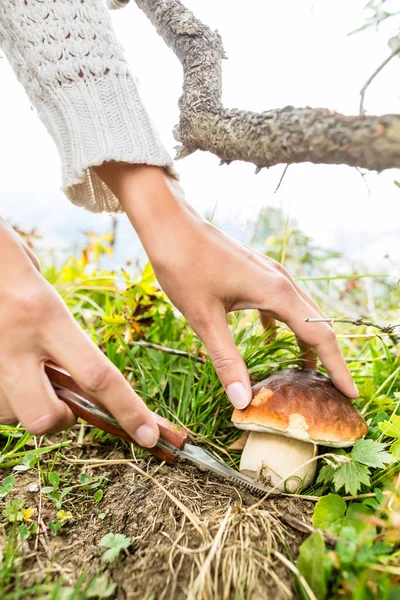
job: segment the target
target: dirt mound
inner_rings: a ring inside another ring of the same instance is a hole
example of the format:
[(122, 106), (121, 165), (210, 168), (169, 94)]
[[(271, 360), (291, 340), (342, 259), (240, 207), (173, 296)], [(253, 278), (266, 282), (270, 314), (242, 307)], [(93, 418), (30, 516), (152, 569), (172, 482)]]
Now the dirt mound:
[[(304, 500), (278, 497), (264, 502), (210, 474), (188, 465), (161, 466), (154, 460), (147, 462), (116, 464), (104, 464), (95, 468), (86, 464), (86, 469), (105, 476), (110, 480), (101, 503), (85, 502), (74, 504), (74, 517), (54, 537), (41, 531), (36, 554), (32, 556), (32, 542), (29, 551), (31, 555), (28, 573), (23, 578), (26, 584), (39, 583), (51, 573), (73, 586), (83, 571), (91, 575), (104, 571), (109, 579), (117, 585), (115, 597), (119, 599), (156, 600), (177, 600), (189, 598), (193, 600), (265, 600), (269, 598), (276, 600), (297, 597), (293, 590), (293, 576), (285, 564), (283, 554), (294, 559), (305, 536), (284, 525), (277, 517), (277, 510), (303, 518), (312, 512), (312, 506)], [(98, 546), (102, 537), (109, 532), (125, 534), (131, 538), (132, 544), (114, 563), (103, 565), (101, 559), (105, 549)], [(33, 480), (26, 473), (19, 481), (18, 497), (28, 494), (32, 506), (32, 493), (26, 492)], [(42, 514), (46, 517), (46, 509), (54, 509), (47, 499), (42, 498)]]

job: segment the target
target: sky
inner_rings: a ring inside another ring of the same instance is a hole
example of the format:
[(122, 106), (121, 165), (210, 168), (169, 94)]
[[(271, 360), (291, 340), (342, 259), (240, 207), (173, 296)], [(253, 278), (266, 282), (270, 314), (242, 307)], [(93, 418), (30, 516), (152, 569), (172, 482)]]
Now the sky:
[[(366, 15), (362, 10), (367, 0), (246, 0), (185, 0), (185, 4), (202, 20), (221, 34), (228, 59), (223, 62), (223, 101), (225, 106), (258, 111), (282, 107), (286, 105), (324, 107), (348, 114), (357, 114), (359, 109), (359, 91), (372, 72), (389, 54), (388, 39), (398, 33), (395, 22), (378, 31), (371, 30), (352, 36), (347, 34), (362, 25)], [(214, 223), (241, 240), (247, 240), (255, 219), (264, 206), (281, 207), (285, 213), (298, 220), (300, 227), (319, 244), (345, 251), (347, 255), (364, 261), (366, 270), (380, 269), (387, 271), (400, 264), (400, 190), (394, 183), (400, 176), (399, 170), (388, 170), (381, 174), (369, 173), (364, 177), (351, 167), (303, 164), (290, 166), (278, 191), (274, 193), (284, 167), (279, 165), (254, 175), (254, 165), (239, 162), (219, 168), (219, 159), (213, 155), (198, 151), (175, 164), (188, 200), (201, 214), (214, 213)], [(46, 246), (67, 249), (81, 241), (86, 229), (100, 233), (111, 229), (110, 215), (94, 215), (69, 203), (60, 190), (61, 181), (59, 159), (55, 146), (37, 117), (6, 60), (0, 59), (0, 114), (1, 132), (0, 155), (0, 214), (10, 222), (26, 229), (38, 227)], [(115, 30), (133, 71), (138, 78), (141, 94), (165, 145), (173, 156), (175, 143), (171, 130), (178, 121), (178, 99), (181, 92), (182, 72), (180, 64), (132, 0), (126, 8), (112, 13)], [(400, 61), (396, 56), (378, 76), (366, 94), (365, 107), (368, 114), (400, 113)], [(143, 256), (140, 244), (125, 216), (119, 217), (116, 263)]]

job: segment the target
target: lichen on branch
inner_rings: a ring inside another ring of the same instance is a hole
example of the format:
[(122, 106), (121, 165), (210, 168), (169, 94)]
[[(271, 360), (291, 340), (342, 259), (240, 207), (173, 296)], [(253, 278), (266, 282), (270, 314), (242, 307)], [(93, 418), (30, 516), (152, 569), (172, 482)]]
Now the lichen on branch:
[(378, 171), (400, 167), (400, 115), (371, 116), (367, 115), (346, 116), (324, 108), (297, 108), (289, 106), (260, 113), (224, 107), (221, 100), (222, 92), (222, 72), (221, 63), (225, 56), (221, 36), (197, 19), (179, 0), (136, 0), (137, 5), (143, 10), (167, 45), (173, 50), (183, 67), (183, 93), (179, 100), (180, 116), (179, 125), (173, 129), (175, 137), (181, 143), (180, 158), (198, 150), (208, 151), (218, 156), (223, 163), (238, 160), (254, 163), (259, 168), (272, 166), (281, 163), (289, 164), (307, 162), (318, 164), (344, 164)]

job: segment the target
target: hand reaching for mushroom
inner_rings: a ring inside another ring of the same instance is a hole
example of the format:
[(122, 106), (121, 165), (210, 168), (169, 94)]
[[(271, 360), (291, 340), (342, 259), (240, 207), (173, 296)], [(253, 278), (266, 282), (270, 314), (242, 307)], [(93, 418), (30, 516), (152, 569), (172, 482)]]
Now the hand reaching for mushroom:
[(217, 373), (233, 405), (242, 409), (250, 402), (252, 393), (246, 366), (231, 337), (226, 318), (228, 312), (243, 309), (258, 309), (262, 316), (275, 318), (286, 323), (297, 336), (308, 366), (312, 366), (312, 356), (318, 355), (337, 388), (350, 398), (356, 398), (358, 393), (331, 327), (326, 323), (305, 323), (305, 317), (317, 317), (323, 314), (317, 304), (300, 288), (283, 267), (273, 260), (235, 241), (201, 218), (184, 200), (182, 188), (160, 168), (116, 163), (107, 163), (97, 168), (97, 173), (118, 198), (137, 232), (151, 261), (159, 283), (176, 307), (181, 311), (207, 348)]

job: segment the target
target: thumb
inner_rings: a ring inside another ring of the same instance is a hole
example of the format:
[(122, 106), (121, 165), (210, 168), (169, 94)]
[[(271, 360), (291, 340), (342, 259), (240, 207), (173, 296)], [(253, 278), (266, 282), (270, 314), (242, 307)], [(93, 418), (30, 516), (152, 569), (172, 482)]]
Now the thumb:
[(206, 346), (216, 372), (225, 390), (230, 401), (236, 408), (243, 409), (250, 403), (252, 396), (252, 392), (248, 372), (244, 361), (234, 343), (226, 321), (226, 313), (219, 313), (215, 314), (214, 318), (207, 318), (207, 322), (197, 323), (194, 328), (197, 334)]

